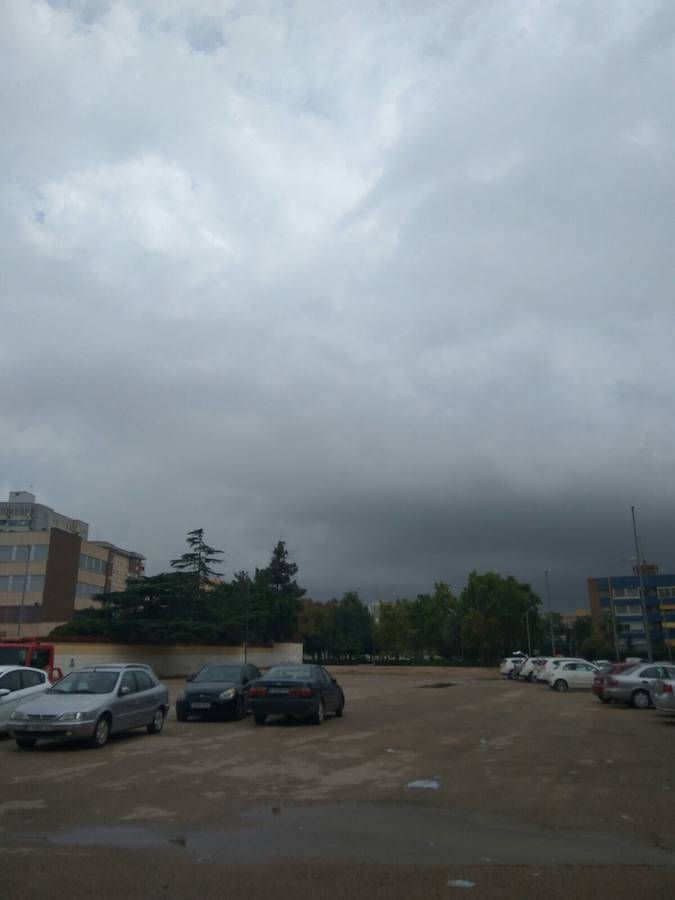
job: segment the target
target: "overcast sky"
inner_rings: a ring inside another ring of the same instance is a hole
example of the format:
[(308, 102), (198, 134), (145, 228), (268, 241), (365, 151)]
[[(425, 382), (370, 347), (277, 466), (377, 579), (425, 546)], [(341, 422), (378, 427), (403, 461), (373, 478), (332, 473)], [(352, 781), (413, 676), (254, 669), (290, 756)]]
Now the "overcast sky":
[(0, 498), (31, 485), (39, 500), (91, 523), (90, 535), (145, 553), (150, 574), (184, 550), (184, 533), (202, 525), (210, 542), (226, 551), (224, 574), (265, 564), (277, 539), (286, 539), (304, 587), (318, 600), (356, 589), (367, 600), (415, 595), (446, 579), (459, 592), (472, 568), (512, 574), (544, 594), (544, 570), (549, 569), (554, 608), (571, 609), (586, 603), (586, 576), (629, 573), (633, 551), (630, 508), (634, 503), (647, 558), (675, 572), (675, 2), (651, 0), (398, 0), (267, 0), (3, 0), (0, 12), (1, 171)]

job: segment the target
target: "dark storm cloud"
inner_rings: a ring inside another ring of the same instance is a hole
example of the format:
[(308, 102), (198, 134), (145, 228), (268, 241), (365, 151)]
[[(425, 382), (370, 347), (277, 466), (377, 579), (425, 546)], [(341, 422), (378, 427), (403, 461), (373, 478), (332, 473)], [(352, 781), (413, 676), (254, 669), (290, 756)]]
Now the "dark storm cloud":
[(168, 1), (160, 6), (120, 2), (11, 2), (2, 10), (3, 142), (0, 229), (3, 247), (0, 490), (33, 485), (41, 500), (91, 522), (95, 536), (140, 549), (154, 572), (180, 551), (185, 531), (203, 525), (212, 543), (226, 550), (226, 572), (264, 564), (275, 541), (284, 537), (300, 566), (302, 583), (319, 599), (357, 588), (367, 599), (417, 593), (444, 578), (459, 591), (472, 567), (511, 573), (542, 590), (546, 568), (561, 609), (584, 603), (586, 575), (629, 570), (631, 504), (637, 504), (647, 554), (672, 572), (675, 522), (673, 357), (674, 81), (675, 17), (670, 3), (587, 3), (292, 4)]

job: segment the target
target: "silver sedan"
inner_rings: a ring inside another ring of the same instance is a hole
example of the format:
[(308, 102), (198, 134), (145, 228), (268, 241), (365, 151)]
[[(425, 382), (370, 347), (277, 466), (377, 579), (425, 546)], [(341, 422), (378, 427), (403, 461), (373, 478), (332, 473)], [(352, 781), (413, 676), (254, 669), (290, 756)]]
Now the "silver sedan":
[(20, 749), (32, 749), (38, 740), (85, 738), (94, 747), (103, 747), (111, 734), (144, 727), (151, 733), (161, 732), (169, 705), (169, 695), (167, 687), (159, 682), (150, 667), (139, 664), (120, 664), (91, 667), (72, 671), (54, 686), (35, 699), (19, 705), (10, 716), (9, 731)]
[(652, 693), (652, 700), (658, 712), (671, 716), (675, 716), (675, 680), (659, 680), (656, 684)]
[(622, 674), (610, 675), (606, 677), (603, 687), (604, 696), (612, 701), (623, 702), (640, 709), (649, 708), (653, 702), (653, 694), (658, 681), (663, 680), (675, 679), (675, 666), (668, 663), (643, 663)]

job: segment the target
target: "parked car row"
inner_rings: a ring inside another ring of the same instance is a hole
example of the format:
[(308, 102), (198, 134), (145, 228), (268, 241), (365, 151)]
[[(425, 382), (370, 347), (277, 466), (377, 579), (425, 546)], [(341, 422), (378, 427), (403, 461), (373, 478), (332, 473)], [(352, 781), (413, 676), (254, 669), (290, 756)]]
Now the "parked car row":
[[(85, 739), (94, 747), (104, 747), (111, 734), (145, 728), (153, 735), (161, 732), (170, 707), (168, 686), (162, 684), (148, 665), (123, 663), (91, 666), (72, 671), (53, 685), (44, 671), (18, 666), (0, 666), (0, 731), (8, 732), (21, 749), (31, 749), (41, 740)], [(256, 725), (264, 725), (269, 716), (280, 715), (321, 724), (327, 712), (342, 718), (345, 705), (345, 695), (336, 679), (318, 665), (294, 664), (273, 667), (264, 675), (253, 665), (211, 663), (190, 676), (176, 698), (176, 718), (180, 723), (192, 718), (240, 719), (251, 711)]]
[(668, 662), (649, 662), (634, 660), (615, 664), (602, 659), (596, 664), (580, 658), (548, 657), (526, 657), (521, 654), (503, 659), (499, 672), (506, 677), (529, 681), (545, 682), (553, 689), (561, 692), (573, 689), (590, 690), (602, 703), (619, 702), (641, 709), (653, 707), (666, 714), (675, 715), (675, 664)]

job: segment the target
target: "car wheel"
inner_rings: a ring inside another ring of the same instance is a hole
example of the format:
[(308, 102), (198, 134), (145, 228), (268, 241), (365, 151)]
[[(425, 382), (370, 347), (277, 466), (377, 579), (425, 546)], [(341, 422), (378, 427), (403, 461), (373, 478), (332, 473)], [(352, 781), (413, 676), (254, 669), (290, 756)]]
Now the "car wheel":
[(317, 725), (321, 725), (324, 719), (325, 713), (325, 704), (323, 700), (321, 700), (317, 711), (312, 718), (312, 722)]
[(643, 690), (636, 690), (631, 697), (631, 703), (635, 708), (642, 709), (648, 709), (651, 705), (651, 701), (649, 693)]
[(165, 714), (163, 708), (159, 707), (154, 713), (152, 721), (148, 724), (147, 729), (148, 733), (153, 734), (157, 734), (161, 732), (165, 721)]
[(188, 720), (188, 715), (184, 711), (180, 711), (177, 707), (176, 710), (176, 717), (177, 721), (182, 722), (187, 722)]
[(341, 698), (340, 702), (337, 709), (336, 708), (335, 716), (339, 718), (343, 717), (344, 711), (344, 698)]
[(26, 750), (33, 749), (37, 742), (37, 740), (32, 738), (16, 738), (16, 743), (19, 749)]
[(96, 723), (94, 731), (90, 739), (90, 745), (96, 748), (101, 748), (107, 743), (110, 733), (110, 720), (105, 716), (100, 716)]
[(244, 715), (244, 702), (242, 696), (238, 696), (237, 701), (233, 710), (232, 715), (232, 720), (238, 721), (242, 719)]
[(563, 692), (568, 690), (568, 685), (566, 681), (562, 679), (557, 679), (554, 684), (554, 688), (556, 691)]
[(265, 725), (267, 717), (265, 714), (255, 714), (254, 717), (255, 724), (261, 726)]

